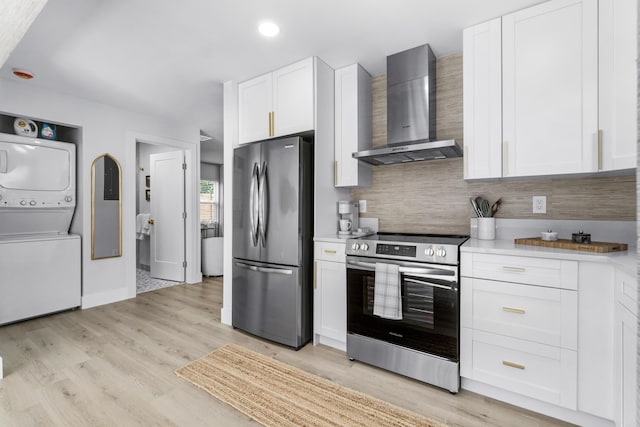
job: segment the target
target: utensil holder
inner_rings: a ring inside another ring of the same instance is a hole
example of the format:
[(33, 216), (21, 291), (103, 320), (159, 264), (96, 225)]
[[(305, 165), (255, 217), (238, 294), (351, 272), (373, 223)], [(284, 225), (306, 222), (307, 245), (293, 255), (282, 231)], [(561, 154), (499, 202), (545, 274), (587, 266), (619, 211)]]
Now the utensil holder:
[(486, 218), (477, 218), (477, 222), (478, 226), (477, 231), (478, 235), (478, 239), (485, 240), (494, 240), (496, 233), (496, 219), (492, 217)]

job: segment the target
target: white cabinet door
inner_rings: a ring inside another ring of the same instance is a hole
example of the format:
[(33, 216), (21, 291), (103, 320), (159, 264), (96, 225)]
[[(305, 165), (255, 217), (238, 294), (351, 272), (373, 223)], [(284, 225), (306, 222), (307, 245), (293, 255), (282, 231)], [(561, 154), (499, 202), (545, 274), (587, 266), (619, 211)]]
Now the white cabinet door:
[(637, 0), (600, 0), (599, 42), (600, 87), (599, 112), (600, 128), (602, 132), (599, 150), (599, 170), (614, 170), (636, 168), (637, 106)]
[(600, 263), (580, 261), (579, 265), (578, 290), (578, 410), (607, 419), (614, 419), (613, 398), (614, 390), (613, 379), (614, 341), (612, 331), (614, 327), (614, 270), (612, 266)]
[(272, 106), (272, 75), (269, 73), (239, 84), (238, 86), (239, 108), (238, 122), (239, 130), (239, 143), (246, 143), (266, 139), (270, 137), (270, 114)]
[(321, 261), (315, 261), (314, 269), (315, 277), (314, 308), (314, 334), (345, 344), (343, 351), (346, 347), (346, 334), (347, 330), (346, 317), (347, 313), (346, 302), (346, 267), (344, 263)]
[(616, 402), (616, 425), (626, 427), (636, 427), (637, 414), (636, 409), (637, 371), (637, 342), (638, 318), (620, 304), (616, 304), (615, 344), (616, 348), (615, 370), (616, 380), (615, 400)]
[(335, 71), (335, 171), (334, 175), (336, 187), (371, 186), (371, 166), (353, 158), (351, 153), (371, 148), (371, 76), (358, 64), (354, 64)]
[(502, 17), (503, 64), (503, 141), (506, 163), (503, 167), (503, 176), (522, 176), (545, 175), (587, 172), (596, 170), (598, 118), (598, 9), (597, 0), (553, 0)]
[(314, 129), (314, 85), (313, 58), (309, 58), (299, 62), (280, 69), (272, 73), (273, 93), (273, 136), (282, 136)]
[(493, 178), (502, 177), (502, 62), (501, 17), (491, 21), (468, 28), (463, 31), (464, 137), (464, 179)]

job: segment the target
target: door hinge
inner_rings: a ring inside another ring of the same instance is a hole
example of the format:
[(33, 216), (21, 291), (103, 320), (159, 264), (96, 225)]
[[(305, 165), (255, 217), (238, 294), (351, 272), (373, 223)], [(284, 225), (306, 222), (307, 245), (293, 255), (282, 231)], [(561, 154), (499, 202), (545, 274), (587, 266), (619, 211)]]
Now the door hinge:
[(182, 164), (182, 169), (185, 170), (187, 169), (187, 164), (185, 163)]
[(185, 212), (182, 213), (182, 218), (185, 219), (187, 218), (187, 213)]
[(182, 265), (184, 269), (185, 268), (187, 267), (187, 261), (183, 261)]

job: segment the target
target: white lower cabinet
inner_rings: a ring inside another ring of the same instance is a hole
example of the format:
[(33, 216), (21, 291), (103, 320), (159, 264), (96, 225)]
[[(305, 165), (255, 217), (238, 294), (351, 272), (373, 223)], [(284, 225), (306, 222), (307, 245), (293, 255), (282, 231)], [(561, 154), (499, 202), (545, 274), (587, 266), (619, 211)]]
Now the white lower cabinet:
[(613, 332), (614, 282), (614, 266), (599, 262), (581, 262), (579, 263), (578, 340), (578, 410), (607, 419), (613, 419)]
[(611, 426), (614, 419), (617, 426), (636, 426), (637, 354), (637, 283), (635, 275), (626, 273), (604, 258), (577, 261), (537, 257), (468, 252), (461, 252), (461, 375), (472, 391), (488, 394), (496, 398), (581, 425)]
[(475, 380), (511, 391), (546, 402), (571, 409), (576, 409), (576, 389), (577, 356), (576, 351), (486, 332), (473, 329), (470, 335), (472, 354), (472, 368), (470, 373)]
[(344, 256), (345, 243), (316, 242), (314, 248), (314, 344), (322, 344), (346, 351), (347, 316), (346, 297), (346, 268)]
[(614, 386), (615, 418), (617, 426), (628, 427), (637, 426), (636, 393), (638, 385), (637, 354), (638, 327), (637, 304), (637, 296), (629, 292), (630, 288), (637, 290), (636, 277), (616, 270), (616, 276), (614, 328)]
[(577, 293), (574, 289), (561, 289), (563, 285), (572, 288), (576, 280), (569, 272), (576, 276), (577, 267), (575, 262), (521, 257), (463, 253), (461, 262), (463, 266), (461, 285), (461, 375), (482, 383), (575, 411), (577, 404)]

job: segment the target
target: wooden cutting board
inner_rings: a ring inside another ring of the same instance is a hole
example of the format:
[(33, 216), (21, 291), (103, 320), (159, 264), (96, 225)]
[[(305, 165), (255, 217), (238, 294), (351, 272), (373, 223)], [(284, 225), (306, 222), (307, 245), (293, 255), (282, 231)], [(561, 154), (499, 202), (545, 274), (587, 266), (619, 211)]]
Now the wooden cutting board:
[(514, 239), (515, 244), (519, 244), (543, 247), (591, 252), (600, 253), (604, 253), (620, 251), (624, 251), (628, 249), (628, 245), (621, 243), (597, 242), (591, 242), (590, 244), (580, 243), (576, 243), (568, 239), (559, 239), (555, 241), (545, 241), (538, 237), (533, 237), (529, 238), (518, 238)]

